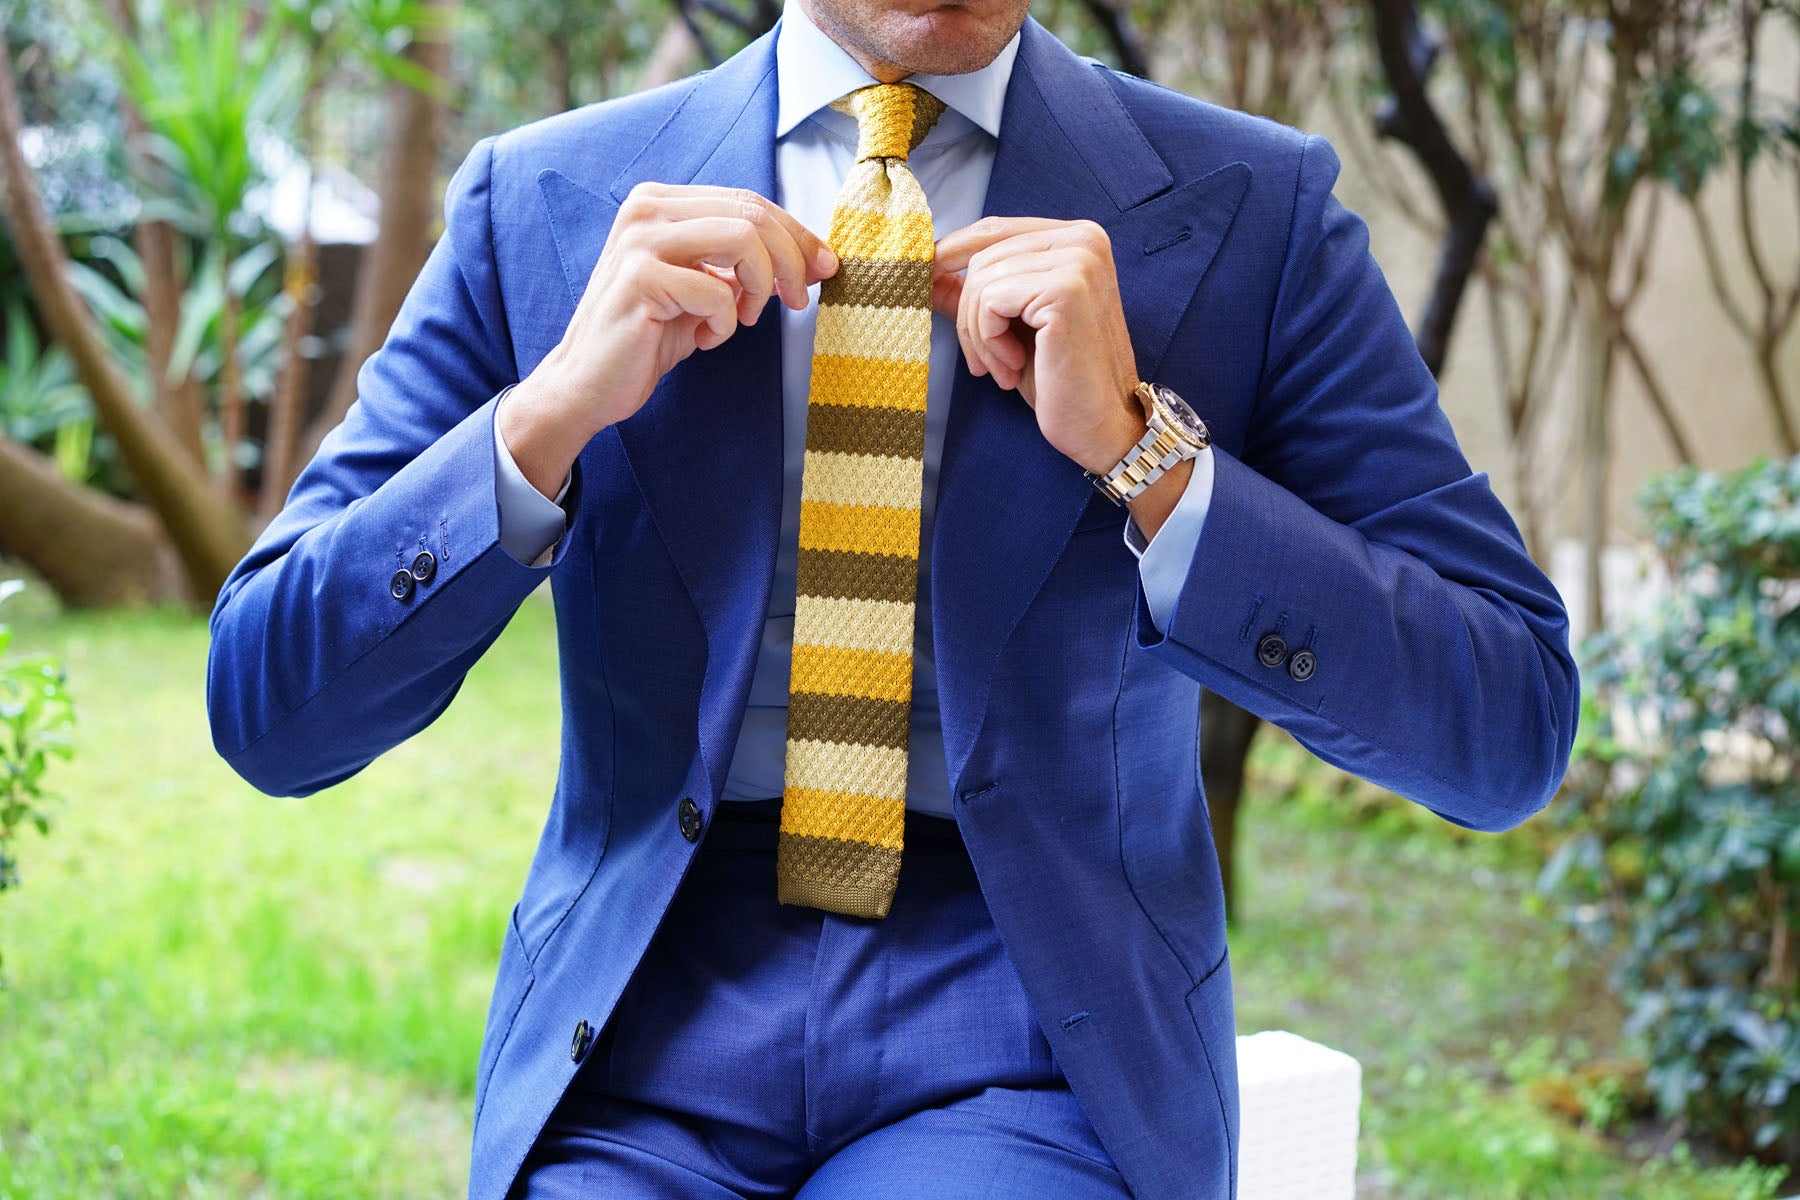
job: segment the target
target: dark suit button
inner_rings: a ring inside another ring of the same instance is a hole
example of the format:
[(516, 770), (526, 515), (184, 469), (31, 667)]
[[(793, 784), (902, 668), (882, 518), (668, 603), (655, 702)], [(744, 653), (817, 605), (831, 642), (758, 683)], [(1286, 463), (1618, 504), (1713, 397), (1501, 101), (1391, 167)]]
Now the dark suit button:
[(429, 551), (421, 551), (412, 562), (410, 570), (411, 577), (419, 583), (423, 584), (428, 583), (435, 577), (437, 566), (435, 558)]
[(390, 593), (397, 601), (405, 601), (410, 598), (414, 590), (414, 579), (409, 571), (402, 569), (395, 573), (390, 582)]
[(1257, 644), (1256, 650), (1259, 660), (1265, 667), (1274, 668), (1281, 666), (1287, 657), (1287, 643), (1279, 634), (1269, 633), (1262, 637)]
[(701, 832), (701, 814), (698, 806), (691, 798), (683, 797), (678, 806), (678, 822), (682, 836), (691, 843), (697, 842)]
[(571, 1061), (580, 1062), (593, 1042), (593, 1031), (587, 1020), (581, 1019), (575, 1028), (570, 1049)]
[(1316, 656), (1309, 650), (1303, 649), (1296, 651), (1288, 663), (1288, 672), (1293, 679), (1299, 682), (1304, 682), (1312, 677), (1316, 669)]

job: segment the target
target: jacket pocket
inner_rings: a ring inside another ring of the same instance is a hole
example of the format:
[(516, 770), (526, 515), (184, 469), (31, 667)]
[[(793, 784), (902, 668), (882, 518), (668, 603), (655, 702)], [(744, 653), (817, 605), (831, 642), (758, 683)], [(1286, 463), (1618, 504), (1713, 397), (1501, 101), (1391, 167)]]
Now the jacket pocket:
[(518, 910), (516, 905), (508, 921), (507, 933), (502, 949), (477, 1069), (475, 1101), (475, 1120), (478, 1125), (494, 1064), (508, 1037), (526, 996), (533, 985), (534, 977), (518, 923)]
[(1117, 530), (1122, 527), (1129, 512), (1125, 507), (1113, 503), (1096, 490), (1074, 528), (1074, 533), (1105, 529)]
[(1207, 1058), (1211, 1077), (1210, 1082), (1218, 1101), (1221, 1120), (1226, 1131), (1227, 1153), (1230, 1169), (1230, 1196), (1235, 1198), (1237, 1191), (1239, 1129), (1239, 1102), (1236, 1063), (1236, 1038), (1231, 976), (1228, 951), (1199, 983), (1187, 993), (1186, 1003)]

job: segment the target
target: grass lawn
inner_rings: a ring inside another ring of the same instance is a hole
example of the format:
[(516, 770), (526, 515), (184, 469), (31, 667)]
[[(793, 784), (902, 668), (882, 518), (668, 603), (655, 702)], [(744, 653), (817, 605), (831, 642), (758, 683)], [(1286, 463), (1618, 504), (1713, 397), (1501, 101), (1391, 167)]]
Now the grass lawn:
[[(557, 711), (553, 634), (547, 605), (531, 602), (435, 727), (333, 791), (298, 802), (258, 797), (212, 755), (203, 712), (205, 623), (183, 614), (12, 616), (18, 649), (48, 649), (64, 657), (81, 715), (78, 756), (50, 776), (67, 805), (51, 838), (22, 840), (23, 889), (0, 896), (0, 944), (8, 986), (0, 994), (0, 1200), (120, 1197), (430, 1197), (462, 1194), (477, 1043), (506, 914), (521, 882), (554, 779)], [(1529, 1080), (1610, 1049), (1617, 1015), (1603, 1002), (1596, 964), (1560, 965), (1556, 933), (1524, 900), (1534, 866), (1513, 842), (1454, 838), (1447, 825), (1398, 819), (1356, 823), (1334, 813), (1327, 774), (1302, 767), (1293, 751), (1272, 738), (1259, 758), (1259, 778), (1295, 794), (1254, 804), (1244, 836), (1246, 884), (1233, 938), (1241, 1029), (1284, 1027), (1350, 1051), (1365, 1064), (1363, 1198), (1762, 1200), (1777, 1193), (1765, 1172), (1690, 1165), (1676, 1149), (1641, 1163), (1531, 1101)]]

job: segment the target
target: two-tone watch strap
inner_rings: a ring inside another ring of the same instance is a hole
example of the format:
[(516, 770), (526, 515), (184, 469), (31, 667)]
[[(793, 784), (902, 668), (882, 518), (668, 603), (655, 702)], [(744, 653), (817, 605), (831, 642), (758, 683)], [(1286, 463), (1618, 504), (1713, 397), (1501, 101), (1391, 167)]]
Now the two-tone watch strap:
[(1146, 432), (1113, 469), (1105, 474), (1092, 476), (1096, 487), (1116, 504), (1123, 504), (1139, 495), (1183, 458), (1183, 445), (1173, 432), (1152, 422)]
[(1148, 426), (1145, 433), (1111, 470), (1103, 474), (1087, 473), (1097, 488), (1116, 504), (1122, 505), (1138, 496), (1178, 463), (1192, 458), (1208, 444), (1208, 438), (1202, 425), (1196, 437), (1184, 437), (1176, 430), (1155, 384), (1140, 381), (1133, 393), (1144, 407)]

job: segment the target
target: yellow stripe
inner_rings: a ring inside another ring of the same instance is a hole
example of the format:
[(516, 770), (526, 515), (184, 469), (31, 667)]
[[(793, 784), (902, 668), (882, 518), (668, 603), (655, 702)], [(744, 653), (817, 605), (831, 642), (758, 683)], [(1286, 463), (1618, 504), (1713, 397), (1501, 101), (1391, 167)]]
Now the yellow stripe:
[(897, 851), (901, 851), (905, 816), (905, 801), (838, 791), (787, 786), (784, 790), (781, 814), (782, 831), (810, 837), (847, 838)]
[(913, 645), (915, 604), (892, 601), (817, 597), (801, 594), (796, 597), (795, 630), (804, 630), (807, 643), (821, 647), (869, 651), (881, 654), (911, 656)]
[[(805, 740), (792, 740), (787, 743), (785, 788), (819, 792), (837, 791), (905, 803), (906, 751), (897, 749)], [(827, 836), (844, 836), (840, 833)]]
[(796, 643), (792, 650), (791, 691), (833, 695), (861, 696), (876, 699), (909, 702), (911, 697), (912, 660), (910, 655)]
[(922, 212), (878, 213), (856, 208), (839, 208), (834, 210), (827, 241), (840, 258), (933, 260), (934, 256), (933, 228), (929, 214)]
[(833, 505), (869, 505), (897, 509), (919, 508), (922, 496), (922, 464), (919, 460), (879, 455), (808, 451), (804, 454), (802, 500)]
[[(857, 356), (873, 360), (896, 360), (923, 364), (929, 361), (931, 318), (930, 310), (854, 305), (819, 305), (814, 347), (815, 355)], [(813, 396), (826, 403), (843, 402), (835, 396), (821, 396), (815, 384)]]
[(919, 557), (920, 514), (918, 509), (885, 508), (869, 505), (842, 505), (803, 501), (800, 525), (800, 549), (890, 555), (911, 559)]
[(826, 403), (862, 407), (885, 407), (917, 412), (926, 411), (928, 363), (923, 360), (907, 362), (866, 357), (860, 354), (816, 354), (812, 364), (811, 387), (812, 403)]

